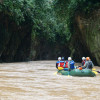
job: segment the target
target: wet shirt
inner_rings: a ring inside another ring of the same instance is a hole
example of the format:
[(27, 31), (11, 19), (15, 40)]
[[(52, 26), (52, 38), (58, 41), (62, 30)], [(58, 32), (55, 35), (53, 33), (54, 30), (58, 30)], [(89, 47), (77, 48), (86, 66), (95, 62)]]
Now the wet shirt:
[(92, 63), (92, 69), (94, 65), (92, 61), (87, 61), (86, 61), (84, 66), (87, 68), (88, 68), (90, 62)]
[(72, 60), (70, 61), (68, 61), (68, 68), (74, 69), (74, 61)]

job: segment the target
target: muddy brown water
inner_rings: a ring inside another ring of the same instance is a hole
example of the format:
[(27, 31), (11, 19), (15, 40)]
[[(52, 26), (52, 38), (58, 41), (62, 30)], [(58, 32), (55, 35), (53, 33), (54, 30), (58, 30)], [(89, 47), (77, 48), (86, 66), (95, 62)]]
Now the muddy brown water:
[[(57, 71), (55, 67), (55, 65), (56, 61), (30, 61), (30, 62), (12, 63), (1, 63), (0, 66), (0, 100), (100, 100), (100, 74), (99, 74), (95, 77), (77, 77), (57, 75), (56, 72)], [(94, 67), (98, 70), (100, 70), (100, 68), (97, 66)]]

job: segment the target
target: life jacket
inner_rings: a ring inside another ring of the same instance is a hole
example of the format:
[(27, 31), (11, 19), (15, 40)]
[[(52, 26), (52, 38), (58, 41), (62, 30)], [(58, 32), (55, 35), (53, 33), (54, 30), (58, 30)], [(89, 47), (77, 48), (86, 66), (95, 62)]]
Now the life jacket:
[(68, 61), (65, 61), (64, 64), (63, 68), (64, 66), (64, 68), (68, 68)]
[(70, 69), (74, 69), (75, 68), (74, 65), (74, 61), (73, 60), (69, 62), (70, 64)]
[(56, 63), (58, 67), (63, 67), (64, 65), (64, 61), (57, 61)]
[(56, 63), (58, 67), (68, 68), (68, 61), (64, 62), (66, 61), (57, 61)]

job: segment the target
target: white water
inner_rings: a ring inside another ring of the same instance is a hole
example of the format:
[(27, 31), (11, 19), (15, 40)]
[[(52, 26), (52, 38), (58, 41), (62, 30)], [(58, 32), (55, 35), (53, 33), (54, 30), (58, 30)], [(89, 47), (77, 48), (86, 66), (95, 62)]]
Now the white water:
[[(31, 62), (13, 63), (1, 63), (0, 66), (0, 100), (100, 100), (100, 74), (99, 74), (95, 77), (76, 77), (57, 75), (55, 72), (57, 71), (55, 65), (56, 61), (31, 61)], [(100, 68), (98, 67), (94, 67), (98, 70), (100, 70)]]

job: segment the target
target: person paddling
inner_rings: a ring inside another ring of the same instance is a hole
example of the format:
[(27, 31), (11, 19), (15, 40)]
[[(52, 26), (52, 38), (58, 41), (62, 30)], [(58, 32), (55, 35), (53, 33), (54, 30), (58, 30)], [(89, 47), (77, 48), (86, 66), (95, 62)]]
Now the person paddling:
[(84, 66), (86, 61), (86, 58), (84, 57), (82, 57), (82, 66)]
[(92, 70), (92, 69), (94, 66), (93, 62), (90, 60), (90, 57), (86, 57), (86, 61), (84, 67), (88, 69)]
[(74, 62), (71, 57), (68, 57), (68, 69), (70, 70), (74, 69)]
[(56, 63), (56, 67), (58, 70), (58, 66), (59, 68), (60, 66), (61, 57), (58, 57), (58, 61)]

